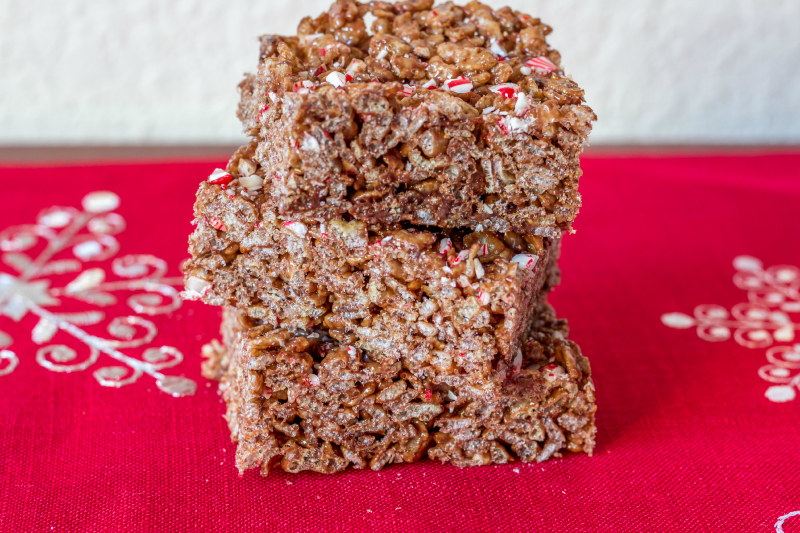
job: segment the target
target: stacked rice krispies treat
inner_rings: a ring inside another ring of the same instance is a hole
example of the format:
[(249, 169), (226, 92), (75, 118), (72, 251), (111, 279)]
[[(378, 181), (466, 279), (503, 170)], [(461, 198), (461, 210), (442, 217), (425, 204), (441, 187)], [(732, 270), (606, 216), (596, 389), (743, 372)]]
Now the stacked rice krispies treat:
[(198, 189), (184, 297), (223, 307), (222, 342), (205, 346), (204, 375), (219, 381), (240, 470), (259, 467), (263, 475), (278, 464), (286, 471), (336, 472), (347, 467), (381, 469), (385, 464), (416, 461), (425, 456), (463, 466), (549, 459), (566, 451), (593, 452), (595, 396), (588, 363), (545, 298), (559, 280), (557, 262), (562, 235), (570, 230), (579, 207), (579, 156), (596, 116), (583, 102), (583, 91), (562, 72), (559, 54), (544, 41), (551, 28), (509, 8), (494, 10), (480, 3), (433, 5), (433, 0), (359, 3), (353, 0), (337, 0), (325, 14), (301, 20), (296, 37), (263, 36), (258, 72), (241, 82), (239, 116), (251, 141), (236, 152), (225, 170), (216, 170)]

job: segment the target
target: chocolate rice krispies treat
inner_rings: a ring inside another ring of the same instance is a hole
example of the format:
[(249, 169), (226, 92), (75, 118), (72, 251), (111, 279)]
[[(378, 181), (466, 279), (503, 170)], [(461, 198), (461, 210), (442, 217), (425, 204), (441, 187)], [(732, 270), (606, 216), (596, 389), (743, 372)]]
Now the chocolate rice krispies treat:
[(257, 175), (260, 191), (281, 215), (301, 221), (324, 220), (348, 214), (369, 224), (395, 225), (404, 222), (448, 228), (481, 226), (492, 231), (556, 237), (569, 230), (581, 204), (577, 186), (581, 173), (579, 157), (596, 116), (584, 103), (584, 92), (562, 70), (560, 54), (545, 42), (552, 29), (538, 19), (507, 8), (495, 10), (476, 1), (461, 7), (449, 2), (433, 7), (433, 0), (359, 3), (353, 0), (337, 0), (325, 14), (301, 20), (296, 36), (262, 36), (258, 71), (240, 83), (241, 100), (238, 115), (252, 141), (227, 168), (236, 177), (251, 176), (257, 162), (265, 171)]
[(463, 365), (492, 365), (499, 359), (512, 360), (518, 351), (518, 344), (536, 304), (559, 279), (557, 264), (559, 240), (508, 233), (501, 236), (488, 231), (442, 231), (429, 227), (370, 227), (362, 221), (334, 219), (322, 224), (280, 220), (260, 196), (249, 196), (237, 179), (223, 187), (205, 182), (200, 186), (195, 207), (195, 230), (190, 238), (191, 259), (183, 265), (187, 289), (182, 296), (215, 305), (232, 306), (265, 323), (296, 331), (323, 326), (339, 341), (412, 366), (436, 353), (465, 354)]
[(501, 361), (491, 372), (466, 379), (443, 369), (434, 356), (416, 370), (335, 340), (323, 329), (296, 333), (251, 319), (241, 312), (227, 307), (222, 321), (223, 345), (215, 341), (204, 347), (204, 376), (220, 381), (220, 391), (227, 405), (226, 419), (237, 447), (236, 462), (240, 471), (258, 467), (264, 476), (277, 465), (287, 472), (313, 471), (332, 474), (349, 466), (378, 470), (387, 464), (417, 461), (425, 455), (461, 467), (522, 461), (543, 461), (567, 451), (592, 453), (595, 435), (594, 414), (596, 407), (589, 363), (576, 344), (567, 339), (567, 322), (557, 319), (551, 307), (545, 303), (537, 308), (519, 356), (510, 364)]

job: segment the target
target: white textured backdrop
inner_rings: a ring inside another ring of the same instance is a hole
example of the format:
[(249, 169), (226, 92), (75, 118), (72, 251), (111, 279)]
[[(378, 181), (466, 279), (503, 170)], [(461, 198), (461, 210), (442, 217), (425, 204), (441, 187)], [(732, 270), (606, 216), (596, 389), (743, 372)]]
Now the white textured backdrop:
[[(0, 143), (234, 143), (242, 138), (234, 114), (237, 98), (236, 85), (245, 71), (255, 67), (258, 51), (255, 36), (265, 33), (293, 33), (302, 14), (317, 15), (330, 2), (321, 0), (0, 0)], [(588, 101), (599, 116), (593, 143), (799, 143), (800, 135), (800, 0), (515, 0), (487, 2), (493, 5), (508, 5), (540, 17), (555, 28), (550, 42), (562, 52), (566, 69), (586, 89)]]

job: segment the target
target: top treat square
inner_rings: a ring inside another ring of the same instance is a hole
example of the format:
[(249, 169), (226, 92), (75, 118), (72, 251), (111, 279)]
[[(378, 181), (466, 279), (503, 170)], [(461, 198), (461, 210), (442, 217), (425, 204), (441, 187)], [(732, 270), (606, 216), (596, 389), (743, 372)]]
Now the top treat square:
[[(544, 37), (552, 31), (538, 19), (506, 8), (494, 10), (476, 1), (460, 7), (450, 2), (434, 7), (433, 0), (361, 3), (351, 0), (337, 0), (325, 14), (301, 20), (296, 37), (262, 36), (259, 70), (240, 83), (241, 99), (238, 115), (253, 140), (250, 152), (265, 172), (246, 181), (262, 191), (279, 213), (302, 219), (326, 220), (347, 213), (368, 223), (393, 224), (403, 222), (444, 227), (474, 227), (479, 223), (489, 230), (556, 237), (569, 230), (579, 208), (579, 156), (596, 115), (584, 104), (583, 91), (560, 69), (560, 54), (548, 46)], [(239, 158), (227, 168), (236, 178), (252, 175), (257, 166)]]

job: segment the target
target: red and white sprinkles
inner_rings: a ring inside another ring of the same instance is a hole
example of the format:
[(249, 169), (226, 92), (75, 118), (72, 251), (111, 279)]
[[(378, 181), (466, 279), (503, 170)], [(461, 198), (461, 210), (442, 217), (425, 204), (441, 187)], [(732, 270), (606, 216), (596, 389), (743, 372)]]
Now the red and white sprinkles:
[(221, 169), (217, 168), (211, 174), (208, 179), (208, 183), (216, 185), (225, 185), (229, 183), (232, 179), (231, 174)]
[(522, 267), (528, 270), (533, 270), (538, 262), (538, 256), (531, 254), (517, 254), (512, 258), (511, 263), (518, 263)]
[(537, 74), (541, 75), (545, 75), (558, 70), (558, 68), (549, 58), (542, 56), (527, 60), (524, 65)]
[[(337, 71), (333, 71), (326, 76), (326, 81), (335, 87), (340, 88), (345, 86), (349, 76)], [(352, 79), (351, 75), (349, 79)]]
[(304, 238), (306, 235), (308, 230), (306, 226), (302, 223), (297, 221), (287, 221), (283, 223), (286, 228), (300, 238)]
[(447, 90), (459, 94), (464, 94), (468, 93), (473, 89), (473, 85), (471, 81), (467, 78), (463, 76), (460, 76), (456, 78), (446, 81), (443, 86)]

